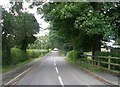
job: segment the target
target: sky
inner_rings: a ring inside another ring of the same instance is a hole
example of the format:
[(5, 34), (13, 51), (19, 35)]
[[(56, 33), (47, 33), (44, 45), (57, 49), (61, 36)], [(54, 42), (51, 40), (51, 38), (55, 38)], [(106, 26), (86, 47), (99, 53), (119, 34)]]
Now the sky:
[[(40, 18), (42, 17), (42, 15), (38, 15), (37, 12), (37, 7), (35, 7), (32, 9), (31, 9), (27, 7), (31, 4), (29, 3), (25, 2), (24, 1), (23, 6), (27, 12), (28, 10), (29, 13), (33, 13), (36, 19), (40, 26), (40, 32), (34, 36), (43, 36), (49, 33), (49, 30), (45, 28), (49, 27), (49, 23), (45, 22), (44, 19)], [(1, 5), (8, 10), (11, 5), (9, 4), (9, 0), (1, 0), (0, 2), (0, 6)]]

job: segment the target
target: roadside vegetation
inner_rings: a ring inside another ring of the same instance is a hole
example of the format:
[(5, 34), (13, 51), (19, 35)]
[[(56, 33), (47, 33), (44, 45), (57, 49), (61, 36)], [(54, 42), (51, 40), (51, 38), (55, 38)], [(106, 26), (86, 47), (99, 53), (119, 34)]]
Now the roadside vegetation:
[[(3, 17), (2, 40), (2, 46), (3, 66), (8, 65), (12, 64), (10, 63), (16, 64), (20, 61), (28, 60), (28, 56), (33, 58), (38, 56), (39, 53), (34, 53), (30, 51), (27, 51), (27, 49), (47, 49), (47, 50), (51, 49), (56, 48), (60, 49), (60, 52), (67, 56), (68, 61), (72, 63), (77, 63), (82, 56), (80, 55), (87, 54), (85, 53), (90, 54), (93, 56), (107, 56), (116, 57), (120, 58), (120, 50), (116, 51), (111, 50), (111, 52), (101, 52), (101, 45), (105, 45), (102, 42), (108, 41), (109, 37), (109, 36), (114, 37), (115, 42), (116, 46), (120, 44), (120, 9), (119, 11), (120, 6), (120, 2), (92, 2), (84, 3), (79, 2), (77, 3), (69, 2), (71, 3), (57, 2), (50, 2), (46, 3), (42, 6), (39, 6), (43, 4), (44, 3), (35, 2), (30, 5), (31, 10), (35, 5), (37, 8), (38, 14), (42, 14), (42, 17), (46, 20), (44, 21), (49, 22), (50, 25), (48, 29), (50, 30), (49, 34), (48, 36), (40, 37), (37, 38), (33, 35), (38, 33), (40, 28), (38, 23), (33, 14), (31, 14), (27, 12), (21, 11), (22, 7), (22, 3), (20, 2), (14, 2), (16, 3), (11, 3), (12, 5), (10, 11), (6, 11), (3, 7)], [(88, 62), (90, 62), (90, 60), (95, 60), (98, 58), (95, 57), (91, 58), (82, 58), (85, 63), (81, 63), (82, 65), (80, 66), (83, 66), (89, 69), (89, 65), (91, 67)]]
[(35, 34), (37, 34), (39, 31), (40, 26), (35, 17), (34, 14), (28, 13), (30, 12), (25, 11), (22, 5), (22, 2), (10, 2), (11, 6), (8, 11), (7, 9), (2, 7), (2, 25), (1, 23), (2, 29), (2, 67), (0, 67), (0, 69), (2, 72), (6, 72), (17, 67), (17, 66), (21, 66), (29, 62), (35, 60), (33, 59), (38, 58), (48, 53), (49, 49), (49, 44), (46, 44), (47, 40), (48, 40), (47, 37), (49, 36), (44, 36), (36, 37)]
[[(80, 66), (89, 70), (93, 72), (98, 72), (102, 70), (99, 68), (99, 67), (91, 65), (91, 61), (92, 62), (90, 57), (87, 57), (85, 58), (79, 55), (79, 52), (71, 51), (69, 52), (68, 52), (66, 57), (65, 60), (72, 64), (76, 64), (74, 65)], [(88, 52), (86, 53), (90, 53), (92, 52)]]
[[(50, 38), (55, 47), (59, 48), (64, 55), (67, 55), (67, 58), (70, 63), (77, 63), (83, 54), (89, 52), (93, 56), (105, 56), (118, 57), (119, 59), (120, 49), (118, 49), (118, 51), (113, 52), (114, 51), (110, 50), (111, 52), (101, 52), (101, 46), (105, 44), (101, 43), (109, 40), (109, 37), (116, 37), (112, 40), (115, 40), (115, 44), (119, 45), (120, 33), (120, 21), (119, 17), (120, 13), (119, 7), (120, 9), (120, 3), (118, 2), (110, 2), (106, 3), (100, 2), (101, 3), (96, 2), (80, 3), (81, 2), (75, 3), (69, 3), (56, 2), (52, 3), (46, 4), (42, 7), (44, 8), (37, 8), (41, 10), (38, 10), (39, 13), (44, 13), (45, 20), (48, 22), (50, 22), (50, 30), (51, 28), (50, 34), (51, 38)], [(90, 60), (91, 59), (86, 58), (82, 58), (85, 63), (80, 63), (81, 65), (89, 69), (90, 69), (94, 68), (88, 63)], [(98, 59), (96, 57), (92, 57), (91, 60), (96, 60)], [(115, 62), (116, 60), (112, 59), (114, 60), (110, 60), (117, 64), (120, 62)], [(107, 63), (109, 61), (105, 59), (104, 59)], [(118, 67), (117, 70), (119, 70)]]
[(9, 65), (5, 65), (2, 67), (2, 71), (3, 73), (13, 69), (17, 67), (22, 66), (32, 61), (33, 61), (37, 58), (41, 58), (43, 56), (47, 53), (48, 53), (48, 50), (33, 49), (29, 49), (25, 52), (27, 53), (25, 53), (19, 49), (17, 48), (12, 48), (11, 51), (11, 61)]

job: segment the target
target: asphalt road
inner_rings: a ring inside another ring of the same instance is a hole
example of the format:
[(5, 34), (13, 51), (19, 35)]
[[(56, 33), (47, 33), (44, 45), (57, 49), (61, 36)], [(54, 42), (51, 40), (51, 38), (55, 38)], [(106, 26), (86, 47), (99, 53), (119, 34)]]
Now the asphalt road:
[(53, 51), (50, 53), (46, 56), (45, 55), (45, 60), (39, 64), (34, 68), (31, 70), (17, 82), (16, 81), (16, 85), (88, 85), (88, 87), (92, 87), (89, 85), (104, 85), (103, 83), (91, 76), (81, 70), (66, 62), (63, 57), (59, 56), (57, 51)]

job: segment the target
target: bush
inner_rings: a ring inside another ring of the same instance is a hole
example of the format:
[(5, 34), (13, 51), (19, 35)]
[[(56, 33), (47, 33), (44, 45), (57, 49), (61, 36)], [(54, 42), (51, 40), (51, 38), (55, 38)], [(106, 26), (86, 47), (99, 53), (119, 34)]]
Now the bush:
[(28, 53), (29, 58), (36, 58), (40, 56), (40, 55), (44, 55), (44, 54), (48, 53), (48, 50), (38, 50), (32, 49), (34, 50), (27, 50), (27, 55)]
[(83, 58), (80, 56), (84, 54), (83, 53), (79, 51), (73, 51), (75, 50), (68, 52), (67, 55), (68, 61), (72, 63), (76, 63), (76, 62), (79, 58)]
[[(83, 52), (79, 51), (73, 51), (75, 50), (68, 52), (67, 55), (68, 62), (72, 63), (73, 64), (78, 63), (78, 59), (82, 58), (84, 58), (80, 56), (83, 55)], [(90, 62), (91, 62), (91, 59), (86, 57), (87, 58), (85, 58), (81, 61), (80, 62), (80, 66), (81, 66), (95, 72), (99, 71), (99, 68), (97, 67), (93, 67)]]
[(120, 48), (115, 48), (111, 49), (111, 56), (116, 57), (120, 57)]
[(75, 61), (75, 51), (71, 51), (67, 53), (67, 57), (69, 62), (71, 63), (75, 63), (76, 59)]
[(94, 55), (99, 56), (110, 56), (110, 52), (98, 52)]
[(113, 50), (110, 52), (98, 52), (94, 55), (99, 56), (107, 56), (116, 57), (120, 57), (120, 53), (117, 52)]
[(45, 50), (41, 51), (42, 50), (28, 50), (25, 52), (17, 48), (12, 48), (11, 51), (11, 64), (16, 64), (20, 62), (23, 62), (32, 58), (36, 58), (40, 56), (41, 55), (43, 55), (47, 53), (49, 51)]
[(12, 48), (11, 51), (11, 60), (12, 58), (11, 64), (16, 64), (20, 62), (22, 62), (28, 59), (28, 57), (26, 53), (17, 48)]

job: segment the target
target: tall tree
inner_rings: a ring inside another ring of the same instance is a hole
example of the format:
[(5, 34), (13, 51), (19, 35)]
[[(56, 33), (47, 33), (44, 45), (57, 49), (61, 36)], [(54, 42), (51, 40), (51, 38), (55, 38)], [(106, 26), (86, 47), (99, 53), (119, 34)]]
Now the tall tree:
[(12, 14), (11, 14), (6, 11), (4, 10), (6, 9), (3, 9), (2, 18), (3, 18), (2, 29), (2, 56), (3, 60), (2, 58), (3, 63), (2, 61), (3, 66), (5, 64), (10, 64), (11, 60), (11, 56), (9, 55), (11, 55), (10, 51), (13, 46), (14, 46), (13, 41), (14, 41), (12, 33), (13, 31), (12, 22), (13, 18), (14, 18)]
[(14, 28), (15, 26), (15, 31), (13, 31), (14, 35), (15, 35), (15, 39), (17, 44), (20, 48), (20, 49), (25, 51), (27, 48), (28, 44), (33, 43), (36, 39), (37, 38), (33, 35), (36, 34), (38, 31), (39, 33), (39, 24), (38, 24), (36, 19), (35, 19), (34, 15), (26, 13), (22, 13), (17, 16), (15, 18), (14, 23), (15, 21)]
[[(53, 25), (55, 27), (61, 32), (63, 33), (65, 38), (69, 41), (75, 50), (86, 49), (93, 50), (93, 56), (95, 52), (100, 51), (101, 43), (102, 38), (104, 34), (108, 31), (111, 31), (111, 27), (109, 21), (107, 17), (103, 17), (105, 16), (101, 13), (93, 9), (93, 7), (89, 4), (91, 3), (51, 3), (44, 5), (44, 6), (42, 10), (47, 21), (50, 21)], [(86, 42), (85, 38), (89, 39)], [(84, 44), (85, 43), (87, 44)]]
[(12, 3), (14, 5), (10, 8), (9, 12), (4, 9), (3, 10), (2, 17), (3, 15), (2, 31), (2, 51), (3, 49), (2, 55), (3, 59), (2, 62), (3, 60), (3, 65), (8, 64), (6, 65), (10, 64), (11, 57), (11, 53), (10, 51), (12, 47), (18, 47), (22, 50), (26, 52), (26, 51), (28, 44), (33, 43), (36, 39), (37, 38), (33, 35), (36, 34), (38, 31), (39, 33), (39, 25), (33, 14), (22, 12), (21, 8), (22, 4), (21, 2), (16, 2), (14, 3), (16, 4)]

